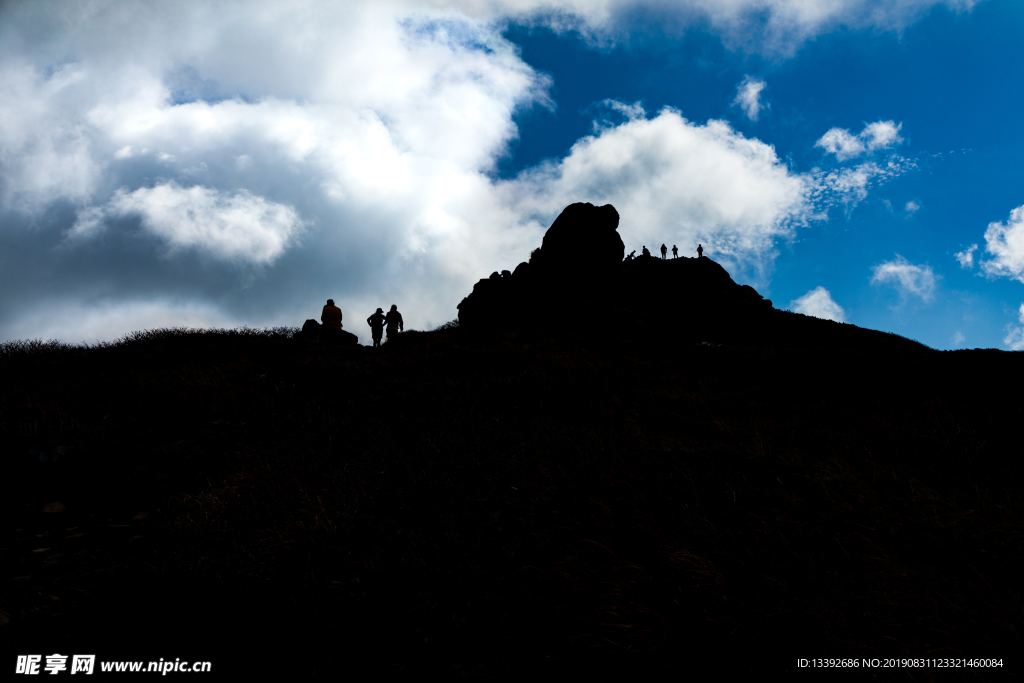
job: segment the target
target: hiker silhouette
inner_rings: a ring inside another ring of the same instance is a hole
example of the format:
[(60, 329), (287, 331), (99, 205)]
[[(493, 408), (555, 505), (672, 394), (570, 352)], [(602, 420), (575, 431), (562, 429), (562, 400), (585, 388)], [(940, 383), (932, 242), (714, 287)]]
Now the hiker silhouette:
[(393, 304), (385, 317), (387, 328), (387, 336), (389, 341), (401, 331), (404, 331), (404, 322), (401, 314), (397, 309), (397, 305)]
[(701, 245), (699, 244), (697, 248), (698, 258), (702, 258), (703, 254), (703, 249)]
[(373, 347), (380, 347), (386, 317), (383, 313), (382, 308), (377, 308), (375, 313), (368, 317), (367, 322), (371, 328), (373, 343)]
[(630, 252), (630, 254), (625, 257), (625, 261), (632, 261), (635, 257), (636, 251), (634, 250)]
[(341, 336), (342, 328), (342, 312), (340, 308), (335, 305), (333, 299), (328, 299), (326, 304), (323, 308), (321, 318), (323, 324), (322, 333), (325, 338), (333, 338)]
[(642, 249), (642, 256), (647, 257), (651, 257), (651, 253), (650, 252), (646, 247), (647, 246), (643, 246)]
[(316, 340), (344, 346), (349, 345), (358, 345), (358, 337), (342, 329), (342, 310), (336, 306), (333, 299), (328, 299), (322, 311), (321, 318), (322, 324), (313, 319), (307, 319), (303, 325), (301, 331), (295, 335), (297, 339), (303, 339), (312, 341)]
[(666, 259), (667, 255), (667, 248), (665, 244), (663, 243), (660, 249), (661, 253), (661, 257), (663, 260)]
[(328, 299), (326, 304), (323, 308), (321, 317), (321, 321), (326, 329), (340, 329), (343, 327), (342, 322), (342, 312), (340, 308), (335, 305), (333, 299)]
[(676, 245), (673, 245), (672, 249), (673, 259), (679, 258), (678, 257), (678, 249)]

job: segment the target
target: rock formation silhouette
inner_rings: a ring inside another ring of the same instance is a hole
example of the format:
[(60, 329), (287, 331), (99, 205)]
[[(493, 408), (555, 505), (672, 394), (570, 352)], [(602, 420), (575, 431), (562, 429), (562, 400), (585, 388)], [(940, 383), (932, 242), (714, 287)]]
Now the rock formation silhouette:
[(752, 287), (737, 285), (722, 267), (710, 259), (623, 258), (625, 247), (618, 233), (618, 214), (612, 205), (596, 207), (586, 202), (569, 205), (550, 226), (539, 249), (533, 251), (529, 262), (520, 263), (513, 272), (503, 271), (478, 282), (470, 295), (459, 304), (459, 325), (466, 328), (577, 327), (582, 331), (605, 334), (611, 325), (633, 320), (642, 331), (681, 333), (698, 338), (727, 334), (739, 319), (750, 323), (772, 310), (771, 302), (763, 299)]
[(597, 207), (589, 203), (575, 203), (565, 208), (548, 229), (543, 239), (541, 248), (532, 253), (529, 265), (551, 277), (560, 277), (567, 279), (589, 272), (609, 273), (623, 261), (624, 245), (617, 231), (620, 216), (612, 205)]
[(358, 345), (358, 336), (342, 329), (338, 329), (326, 328), (314, 319), (307, 319), (301, 329), (295, 336), (297, 338), (309, 340), (319, 340), (328, 343), (345, 346)]
[(533, 250), (529, 261), (479, 281), (458, 306), (461, 329), (544, 329), (568, 331), (598, 337), (639, 335), (643, 339), (660, 337), (682, 342), (731, 342), (748, 344), (825, 345), (850, 347), (919, 345), (915, 342), (893, 335), (776, 309), (751, 286), (737, 284), (720, 264), (698, 251), (698, 257), (656, 258), (646, 249), (638, 258), (633, 251), (623, 260), (624, 245), (617, 232), (618, 212), (610, 205), (596, 207), (586, 202), (569, 205), (550, 226), (539, 249)]

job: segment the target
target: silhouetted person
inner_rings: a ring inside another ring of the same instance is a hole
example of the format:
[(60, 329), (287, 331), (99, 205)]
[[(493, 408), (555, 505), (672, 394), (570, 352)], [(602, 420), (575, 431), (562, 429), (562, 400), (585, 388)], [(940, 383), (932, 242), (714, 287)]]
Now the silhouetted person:
[(624, 259), (627, 261), (632, 261), (635, 257), (635, 250), (634, 250), (630, 252), (630, 254)]
[(386, 318), (381, 308), (377, 308), (376, 312), (367, 318), (367, 323), (370, 325), (371, 329), (374, 347), (380, 347)]
[(678, 256), (678, 249), (676, 245), (673, 245), (672, 249), (673, 259), (676, 259)]
[(651, 257), (651, 253), (649, 251), (646, 247), (647, 246), (643, 246), (642, 249), (642, 256), (645, 257)]
[(663, 243), (660, 250), (661, 252), (661, 256), (663, 260), (667, 258), (667, 248), (665, 244)]
[(397, 305), (393, 304), (390, 310), (385, 317), (387, 328), (387, 335), (389, 340), (400, 331), (404, 331), (404, 322), (401, 314), (397, 309)]
[(699, 244), (697, 249), (698, 257), (698, 258), (702, 258), (703, 253), (703, 249), (701, 245)]
[(342, 312), (340, 308), (334, 305), (334, 299), (328, 299), (326, 304), (323, 308), (321, 318), (323, 325), (323, 332), (326, 337), (333, 339), (341, 336), (340, 332), (342, 328)]

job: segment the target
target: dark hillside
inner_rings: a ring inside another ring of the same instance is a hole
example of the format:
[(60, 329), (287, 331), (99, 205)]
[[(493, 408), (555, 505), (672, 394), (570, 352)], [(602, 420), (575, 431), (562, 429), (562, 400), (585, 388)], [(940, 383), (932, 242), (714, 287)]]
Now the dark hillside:
[[(424, 672), (473, 680), (520, 680), (541, 670), (612, 677), (618, 670), (699, 674), (700, 680), (738, 673), (794, 677), (797, 657), (1002, 657), (1003, 669), (873, 671), (879, 680), (1001, 679), (1018, 672), (1021, 620), (1023, 406), (1018, 398), (1024, 355), (991, 351), (936, 352), (894, 337), (775, 311), (790, 329), (826, 330), (838, 343), (809, 345), (802, 334), (718, 344), (676, 338), (453, 329), (404, 335), (380, 349), (341, 347), (289, 338), (290, 332), (153, 332), (104, 348), (4, 347), (0, 353), (3, 531), (0, 636), (8, 653), (96, 652), (100, 659), (210, 659), (215, 672), (280, 671), (294, 680), (353, 671), (422, 680)], [(842, 343), (850, 334), (886, 343)]]

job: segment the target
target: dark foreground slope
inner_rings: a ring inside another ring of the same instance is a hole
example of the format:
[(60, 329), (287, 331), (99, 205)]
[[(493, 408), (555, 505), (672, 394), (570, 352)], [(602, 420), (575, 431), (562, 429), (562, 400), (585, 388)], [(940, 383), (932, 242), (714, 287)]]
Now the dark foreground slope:
[[(522, 680), (529, 673), (692, 672), (704, 679), (738, 672), (822, 680), (821, 672), (798, 676), (797, 657), (1002, 657), (1002, 670), (879, 670), (878, 680), (1000, 679), (1020, 670), (1022, 535), (1021, 403), (1006, 391), (1021, 384), (1024, 355), (990, 351), (934, 352), (910, 344), (893, 348), (771, 345), (712, 345), (453, 329), (406, 335), (380, 349), (340, 348), (258, 333), (151, 333), (110, 348), (6, 350), (0, 360), (3, 526), (0, 629), (9, 667), (15, 653), (96, 653), (100, 659), (210, 659), (215, 673), (277, 670), (297, 679), (362, 671), (420, 681), (426, 671), (473, 680)], [(42, 512), (57, 501), (63, 512)]]

